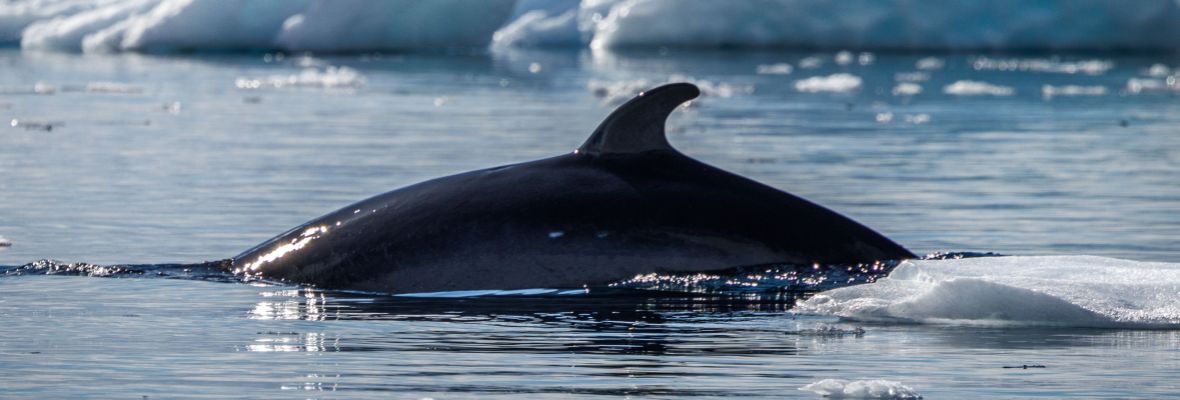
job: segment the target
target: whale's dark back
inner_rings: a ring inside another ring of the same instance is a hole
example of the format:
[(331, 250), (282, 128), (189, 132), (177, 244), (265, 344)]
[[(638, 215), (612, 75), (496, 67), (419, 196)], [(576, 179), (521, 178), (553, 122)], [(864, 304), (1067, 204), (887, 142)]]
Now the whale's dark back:
[(876, 232), (834, 212), (800, 198), (686, 157), (668, 146), (662, 129), (665, 117), (680, 103), (697, 95), (695, 87), (681, 84), (657, 88), (619, 108), (577, 152), (547, 159), (460, 174), (428, 181), (383, 194), (321, 217), (235, 257), (236, 271), (335, 288), (401, 293), (484, 289), (563, 288), (599, 285), (651, 272), (695, 272), (771, 263), (867, 263), (879, 260), (913, 258), (913, 254)]

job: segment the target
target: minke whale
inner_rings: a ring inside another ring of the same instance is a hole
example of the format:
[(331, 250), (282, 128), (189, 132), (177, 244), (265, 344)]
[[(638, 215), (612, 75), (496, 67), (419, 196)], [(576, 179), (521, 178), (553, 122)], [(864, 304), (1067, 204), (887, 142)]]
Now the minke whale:
[(643, 92), (611, 113), (579, 148), (571, 153), (545, 159), (468, 172), (426, 181), (378, 195), (312, 220), (234, 257), (228, 265), (234, 273), (329, 288), (401, 294), (467, 290), (594, 287), (648, 273), (691, 273), (767, 264), (849, 264), (915, 258), (910, 251), (863, 225), (812, 202), (690, 158), (671, 147), (664, 134), (665, 120), (678, 106), (699, 96), (699, 88), (687, 83), (673, 83)]

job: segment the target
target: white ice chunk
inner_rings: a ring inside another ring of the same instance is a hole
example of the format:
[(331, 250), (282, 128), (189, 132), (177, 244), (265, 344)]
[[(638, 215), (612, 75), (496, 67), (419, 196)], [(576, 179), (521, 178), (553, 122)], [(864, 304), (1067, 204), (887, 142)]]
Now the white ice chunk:
[(759, 74), (781, 75), (785, 75), (793, 73), (793, 68), (791, 64), (785, 63), (777, 63), (773, 64), (761, 65), (757, 66), (756, 71)]
[(796, 311), (867, 321), (980, 325), (1022, 325), (1087, 327), (1180, 328), (1180, 264), (1132, 261), (1090, 256), (1043, 256), (1039, 257), (991, 257), (935, 261), (907, 261), (895, 269), (889, 276), (874, 283), (837, 289), (819, 294), (799, 304)]
[(796, 90), (803, 92), (808, 92), (812, 93), (819, 92), (848, 92), (858, 89), (862, 83), (862, 79), (857, 76), (845, 73), (838, 73), (827, 76), (818, 76), (796, 81), (795, 86)]
[(880, 379), (869, 380), (824, 379), (799, 388), (799, 390), (814, 392), (826, 398), (839, 399), (889, 399), (906, 400), (923, 398), (915, 390), (898, 382)]
[(1160, 78), (1165, 77), (1171, 74), (1171, 69), (1167, 65), (1156, 63), (1151, 66), (1145, 73), (1146, 75), (1151, 77)]
[(283, 75), (274, 75), (264, 78), (239, 78), (235, 80), (235, 86), (240, 89), (256, 89), (269, 88), (278, 89), (300, 87), (338, 88), (356, 88), (364, 85), (365, 81), (364, 76), (354, 69), (343, 66), (328, 66), (321, 70), (314, 68), (305, 68), (299, 74)]
[(923, 89), (921, 85), (915, 83), (907, 82), (901, 82), (895, 86), (892, 90), (892, 94), (896, 96), (911, 96), (916, 95), (921, 93)]
[(916, 62), (916, 68), (920, 70), (938, 70), (943, 68), (945, 64), (944, 60), (936, 57), (926, 57), (921, 59)]
[(1009, 96), (1015, 94), (1015, 89), (1011, 87), (991, 84), (986, 82), (966, 80), (960, 80), (944, 87), (944, 93), (952, 95), (965, 96), (985, 95), (1000, 96)]
[(1169, 76), (1164, 79), (1150, 79), (1130, 78), (1126, 85), (1127, 92), (1133, 94), (1138, 94), (1142, 92), (1179, 91), (1180, 91), (1180, 80), (1175, 76)]
[(1084, 60), (1068, 62), (1052, 59), (1035, 58), (1029, 59), (993, 59), (986, 57), (978, 57), (972, 63), (972, 67), (977, 70), (1015, 71), (1072, 74), (1082, 73), (1090, 75), (1100, 75), (1113, 68), (1115, 64), (1108, 60)]
[(1058, 86), (1048, 85), (1042, 85), (1042, 94), (1045, 98), (1049, 98), (1057, 96), (1100, 96), (1108, 94), (1106, 86), (1091, 86), (1069, 85)]

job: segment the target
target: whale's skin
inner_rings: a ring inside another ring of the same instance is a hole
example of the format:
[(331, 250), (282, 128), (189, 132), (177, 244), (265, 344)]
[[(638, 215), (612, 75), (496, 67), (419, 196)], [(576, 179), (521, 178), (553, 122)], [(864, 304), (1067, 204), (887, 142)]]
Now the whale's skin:
[(695, 86), (675, 84), (653, 89), (619, 108), (578, 151), (546, 159), (468, 172), (422, 182), (364, 200), (308, 222), (234, 257), (232, 267), (235, 272), (327, 288), (392, 293), (418, 293), (490, 289), (577, 288), (602, 285), (648, 273), (690, 273), (766, 264), (853, 264), (915, 257), (908, 250), (859, 223), (807, 200), (692, 159), (671, 148), (663, 136), (664, 118), (679, 104), (698, 95)]

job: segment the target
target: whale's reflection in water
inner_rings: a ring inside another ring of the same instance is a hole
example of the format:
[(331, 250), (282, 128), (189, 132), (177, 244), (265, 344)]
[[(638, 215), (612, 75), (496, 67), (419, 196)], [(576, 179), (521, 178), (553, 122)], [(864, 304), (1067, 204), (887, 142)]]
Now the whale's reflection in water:
[[(259, 320), (290, 321), (294, 320), (330, 322), (316, 327), (330, 327), (335, 323), (349, 326), (347, 338), (331, 330), (302, 332), (276, 331), (259, 332), (257, 338), (239, 350), (256, 351), (346, 352), (351, 351), (398, 351), (563, 354), (633, 354), (637, 355), (742, 354), (794, 354), (799, 350), (788, 335), (838, 338), (857, 335), (854, 329), (827, 328), (828, 319), (821, 329), (799, 328), (788, 312), (778, 326), (755, 325), (743, 326), (743, 320), (764, 319), (768, 312), (784, 313), (793, 305), (793, 294), (751, 295), (740, 297), (631, 292), (594, 296), (533, 297), (417, 298), (366, 295), (304, 288), (263, 291), (260, 299), (248, 313), (249, 318)], [(413, 324), (390, 324), (399, 321)], [(750, 345), (763, 339), (759, 346)]]

